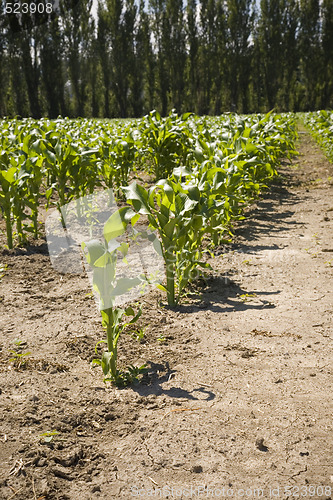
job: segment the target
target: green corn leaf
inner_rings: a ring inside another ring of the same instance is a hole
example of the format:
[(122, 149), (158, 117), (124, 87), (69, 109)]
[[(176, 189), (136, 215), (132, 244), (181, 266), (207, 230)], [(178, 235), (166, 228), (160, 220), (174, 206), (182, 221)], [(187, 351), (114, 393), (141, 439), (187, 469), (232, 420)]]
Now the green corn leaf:
[(198, 202), (200, 199), (200, 191), (198, 187), (196, 186), (192, 186), (188, 187), (188, 195), (191, 200), (194, 200)]
[(106, 251), (105, 251), (103, 255), (102, 255), (97, 259), (95, 261), (93, 265), (98, 268), (106, 268), (107, 265), (110, 260), (110, 256), (111, 256), (110, 252)]
[(158, 221), (161, 228), (163, 228), (167, 225), (169, 218), (166, 217), (166, 216), (161, 213), (157, 212), (156, 215)]
[(104, 246), (99, 240), (92, 240), (88, 242), (83, 242), (82, 245), (81, 244), (83, 252), (86, 248), (88, 252), (86, 255), (87, 262), (92, 266), (94, 266), (96, 261), (104, 254), (106, 250)]
[(11, 184), (15, 182), (15, 175), (17, 171), (17, 167), (13, 166), (14, 167), (10, 167), (7, 171), (2, 170), (1, 172), (0, 170), (0, 176), (9, 184)]
[(142, 283), (142, 281), (140, 278), (136, 277), (137, 278), (119, 278), (116, 284), (111, 293), (111, 297), (116, 297), (124, 294)]
[(156, 252), (159, 256), (163, 257), (163, 251), (161, 243), (157, 237), (153, 232), (152, 234), (148, 235), (148, 239), (153, 243), (153, 246)]
[(128, 316), (133, 316), (133, 317), (128, 324), (134, 324), (139, 318), (142, 314), (142, 309), (140, 306), (137, 313), (135, 313), (134, 309), (131, 307), (127, 307), (125, 310), (125, 315)]
[[(98, 350), (97, 349), (99, 345), (103, 343), (107, 343), (107, 340), (103, 339), (99, 341), (98, 341), (95, 346), (95, 353), (98, 354)], [(100, 360), (98, 360), (98, 364), (101, 364)], [(93, 362), (95, 361), (94, 359)]]
[(173, 235), (175, 227), (176, 221), (175, 219), (171, 219), (168, 223), (163, 226), (163, 231), (167, 237), (171, 240), (172, 240)]
[(148, 202), (148, 193), (143, 187), (139, 185), (135, 181), (127, 187), (123, 187), (123, 190), (127, 199), (131, 201), (136, 211), (137, 211), (143, 214), (150, 214), (150, 208)]
[(126, 229), (126, 222), (122, 216), (119, 210), (114, 212), (107, 221), (104, 226), (103, 234), (105, 239), (108, 243), (113, 239), (125, 233)]
[(169, 203), (173, 203), (174, 197), (174, 191), (172, 187), (167, 180), (163, 179), (159, 181), (158, 180), (157, 186), (161, 186), (163, 189), (163, 191), (167, 198), (169, 202)]

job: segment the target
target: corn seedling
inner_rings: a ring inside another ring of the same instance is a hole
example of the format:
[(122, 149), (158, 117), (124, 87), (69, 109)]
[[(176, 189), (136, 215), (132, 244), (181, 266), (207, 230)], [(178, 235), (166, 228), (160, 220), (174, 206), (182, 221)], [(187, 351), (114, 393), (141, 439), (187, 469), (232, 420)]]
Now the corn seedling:
[(98, 346), (103, 343), (108, 344), (100, 359), (94, 359), (93, 363), (101, 366), (104, 374), (104, 381), (110, 381), (119, 386), (126, 385), (134, 380), (145, 368), (144, 366), (136, 368), (131, 365), (126, 371), (117, 369), (117, 348), (119, 337), (126, 326), (134, 324), (141, 315), (141, 307), (136, 312), (132, 307), (120, 308), (115, 305), (117, 297), (126, 293), (146, 281), (145, 275), (132, 278), (124, 277), (116, 279), (116, 267), (118, 255), (125, 260), (129, 247), (129, 243), (116, 241), (116, 237), (124, 236), (128, 223), (134, 224), (138, 217), (129, 207), (123, 207), (112, 214), (104, 226), (103, 241), (93, 240), (82, 244), (88, 263), (93, 271), (93, 287), (99, 297), (99, 306), (102, 317), (102, 323), (106, 331), (106, 339), (97, 343), (94, 351), (98, 354)]
[(257, 294), (253, 293), (247, 293), (243, 294), (239, 295), (239, 296), (242, 301), (242, 302), (246, 302), (250, 299), (252, 298), (256, 298), (257, 296)]
[[(5, 219), (6, 227), (7, 244), (10, 249), (13, 248), (13, 226), (14, 220), (12, 210), (12, 201), (15, 196), (17, 185), (17, 178), (16, 176), (18, 169), (16, 166), (9, 166), (7, 162), (8, 158), (6, 153), (2, 152), (0, 159), (0, 183), (1, 187), (0, 194), (0, 206), (2, 210), (3, 215)], [(7, 164), (9, 168), (5, 168), (5, 161)]]
[(138, 328), (137, 330), (131, 331), (129, 333), (133, 339), (139, 342), (142, 342), (144, 339), (145, 335), (145, 331), (148, 327), (150, 325), (146, 325), (145, 327)]
[(52, 431), (47, 431), (41, 434), (40, 437), (43, 438), (43, 442), (46, 443), (51, 443), (54, 439), (55, 437), (59, 436), (60, 433), (54, 430)]
[(25, 342), (19, 340), (15, 340), (13, 343), (17, 346), (17, 349), (10, 349), (9, 351), (12, 355), (12, 357), (8, 360), (13, 363), (13, 365), (16, 369), (20, 369), (22, 366), (23, 368), (26, 363), (26, 359), (24, 359), (32, 353), (30, 351), (26, 352), (20, 352)]

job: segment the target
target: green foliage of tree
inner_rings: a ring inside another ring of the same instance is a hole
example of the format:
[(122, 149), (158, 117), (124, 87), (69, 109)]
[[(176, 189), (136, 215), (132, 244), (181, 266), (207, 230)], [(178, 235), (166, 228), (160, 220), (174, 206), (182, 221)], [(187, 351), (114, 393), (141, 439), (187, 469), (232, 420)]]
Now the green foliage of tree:
[(322, 105), (323, 108), (333, 108), (333, 53), (332, 49), (333, 45), (333, 2), (330, 0), (323, 0), (322, 9), (322, 43), (323, 57), (322, 80), (323, 84), (322, 95), (323, 100)]
[(321, 78), (322, 60), (320, 37), (320, 9), (319, 0), (300, 0), (300, 12), (299, 53), (300, 80), (303, 85), (304, 91), (303, 101), (300, 104), (301, 110), (311, 110), (321, 106), (320, 83)]
[(120, 117), (141, 116), (156, 108), (164, 117), (174, 108), (178, 113), (193, 111), (199, 114), (219, 114), (226, 111), (251, 112), (264, 112), (273, 108), (283, 111), (309, 110), (333, 106), (333, 4), (331, 0), (207, 0), (122, 0), (98, 0), (97, 12), (91, 0), (60, 0), (60, 8), (51, 14), (27, 14), (22, 17), (12, 14), (0, 15), (0, 116), (10, 116), (55, 117), (59, 115), (90, 117)]
[(227, 59), (228, 79), (231, 101), (231, 108), (238, 109), (245, 113), (248, 111), (248, 98), (249, 80), (251, 69), (251, 51), (250, 38), (253, 28), (254, 14), (252, 10), (253, 3), (252, 0), (227, 0), (227, 9), (228, 51)]

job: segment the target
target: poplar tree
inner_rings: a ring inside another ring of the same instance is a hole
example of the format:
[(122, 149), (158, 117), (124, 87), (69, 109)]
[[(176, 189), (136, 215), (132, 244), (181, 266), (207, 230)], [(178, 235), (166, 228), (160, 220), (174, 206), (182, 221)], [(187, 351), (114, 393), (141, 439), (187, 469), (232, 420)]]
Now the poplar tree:
[(232, 110), (246, 112), (248, 111), (250, 74), (252, 66), (250, 44), (250, 37), (253, 31), (253, 23), (254, 19), (253, 12), (253, 0), (227, 0), (227, 62), (226, 67), (228, 70), (228, 83), (231, 99), (230, 106)]
[(299, 56), (300, 80), (304, 90), (304, 99), (301, 105), (301, 110), (313, 110), (321, 106), (320, 84), (322, 79), (322, 57), (320, 43), (320, 9), (319, 0), (300, 0), (300, 13), (299, 17), (300, 21), (299, 42)]
[(322, 94), (322, 107), (333, 109), (333, 4), (332, 0), (323, 0), (322, 9), (322, 44), (323, 60), (322, 79), (323, 83)]

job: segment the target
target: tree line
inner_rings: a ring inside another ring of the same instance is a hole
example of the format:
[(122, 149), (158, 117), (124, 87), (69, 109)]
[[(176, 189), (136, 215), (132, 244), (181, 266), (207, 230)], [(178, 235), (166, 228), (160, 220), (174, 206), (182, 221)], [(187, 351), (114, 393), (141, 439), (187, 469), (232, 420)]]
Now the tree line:
[(92, 0), (60, 0), (59, 8), (51, 13), (18, 15), (4, 12), (0, 18), (0, 116), (69, 117), (140, 117), (155, 108), (164, 116), (173, 108), (178, 112), (192, 111), (198, 114), (218, 114), (228, 111), (236, 111), (241, 113), (264, 112), (274, 108), (278, 111), (303, 111), (333, 107), (333, 0), (166, 0), (100, 0), (94, 12)]

